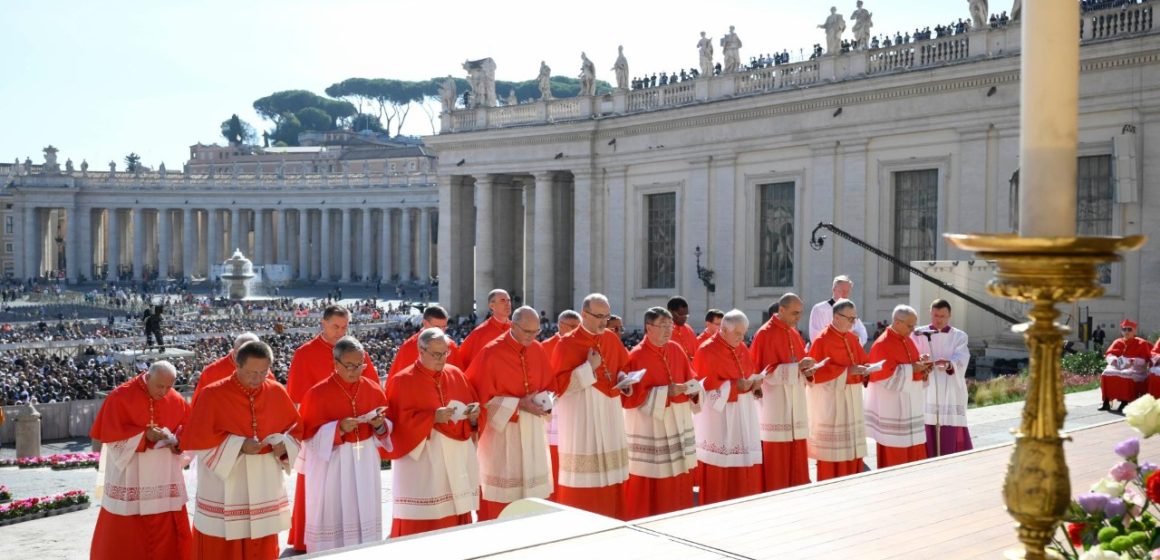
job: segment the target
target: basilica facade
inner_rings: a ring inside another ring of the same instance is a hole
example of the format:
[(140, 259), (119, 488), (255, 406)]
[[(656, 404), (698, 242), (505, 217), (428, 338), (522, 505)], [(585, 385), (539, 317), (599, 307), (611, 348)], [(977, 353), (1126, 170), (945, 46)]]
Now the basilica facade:
[[(549, 314), (577, 306), (586, 292), (604, 292), (628, 324), (638, 324), (643, 311), (681, 293), (695, 310), (740, 308), (756, 319), (782, 292), (795, 291), (811, 303), (829, 298), (832, 277), (843, 273), (856, 281), (852, 296), (867, 323), (888, 317), (893, 305), (908, 302), (910, 275), (843, 239), (829, 239), (819, 252), (810, 247), (811, 230), (826, 221), (906, 261), (967, 260), (973, 257), (950, 246), (941, 235), (948, 232), (1010, 232), (1017, 228), (1021, 27), (1034, 22), (1013, 22), (1006, 26), (695, 79), (647, 89), (618, 90), (608, 95), (446, 111), (441, 134), (424, 139), (438, 154), (439, 238), (450, 242), (439, 253), (440, 299), (455, 313), (467, 313), (493, 287), (506, 287)], [(1078, 196), (1077, 222), (1079, 235), (1147, 234), (1159, 240), (1160, 116), (1160, 36), (1152, 26), (1151, 3), (1084, 14), (1082, 22), (1079, 174), (1078, 185), (1060, 185), (1060, 196)], [(1097, 323), (1160, 313), (1160, 302), (1145, 296), (1160, 287), (1160, 253), (1146, 249), (1101, 272), (1107, 295), (1089, 307)]]

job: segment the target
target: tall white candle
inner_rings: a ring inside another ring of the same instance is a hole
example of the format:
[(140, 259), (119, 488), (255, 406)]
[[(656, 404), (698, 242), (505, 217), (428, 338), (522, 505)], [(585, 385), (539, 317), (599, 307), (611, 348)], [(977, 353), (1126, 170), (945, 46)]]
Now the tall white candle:
[(1064, 0), (1024, 0), (1022, 18), (1020, 153), (1019, 234), (1026, 237), (1071, 237), (1076, 235), (1078, 103), (1079, 69), (1079, 33), (1080, 17), (1079, 2)]

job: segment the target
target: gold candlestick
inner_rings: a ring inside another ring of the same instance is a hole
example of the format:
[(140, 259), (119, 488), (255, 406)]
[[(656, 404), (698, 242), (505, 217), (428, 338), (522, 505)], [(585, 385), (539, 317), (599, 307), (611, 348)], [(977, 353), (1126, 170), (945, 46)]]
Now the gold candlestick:
[(1136, 250), (1146, 242), (1146, 236), (1055, 238), (1030, 238), (1007, 234), (945, 234), (946, 239), (957, 248), (976, 253), (978, 258), (997, 262), (998, 273), (987, 285), (988, 293), (1032, 304), (1028, 314), (1031, 321), (1012, 327), (1017, 332), (1022, 332), (1030, 354), (1029, 385), (1020, 428), (1015, 434), (1015, 446), (1004, 483), (1004, 498), (1007, 510), (1018, 523), (1018, 538), (1024, 545), (1023, 558), (1045, 559), (1045, 547), (1050, 541), (1071, 500), (1069, 474), (1063, 450), (1064, 435), (1060, 433), (1066, 413), (1063, 396), (1060, 362), (1063, 337), (1069, 329), (1053, 321), (1060, 315), (1054, 304), (1098, 297), (1105, 291), (1097, 278), (1098, 266), (1120, 261), (1119, 252)]

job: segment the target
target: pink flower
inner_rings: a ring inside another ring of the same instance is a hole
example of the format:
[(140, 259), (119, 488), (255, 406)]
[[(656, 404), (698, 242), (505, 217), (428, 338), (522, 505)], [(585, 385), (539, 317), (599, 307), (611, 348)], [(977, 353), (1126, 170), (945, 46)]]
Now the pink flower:
[(1137, 474), (1137, 468), (1135, 464), (1130, 462), (1125, 461), (1114, 466), (1108, 473), (1109, 477), (1118, 482), (1127, 482), (1135, 479)]

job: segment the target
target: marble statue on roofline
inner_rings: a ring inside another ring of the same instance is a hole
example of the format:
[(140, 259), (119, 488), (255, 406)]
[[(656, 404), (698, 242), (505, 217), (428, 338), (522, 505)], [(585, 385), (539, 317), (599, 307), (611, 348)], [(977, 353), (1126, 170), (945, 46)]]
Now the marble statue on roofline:
[(711, 77), (713, 74), (713, 60), (714, 50), (712, 40), (706, 36), (706, 32), (702, 31), (700, 34), (700, 39), (697, 45), (699, 55), (700, 75), (703, 77)]
[(856, 9), (851, 16), (851, 19), (854, 23), (852, 29), (855, 39), (855, 50), (867, 50), (869, 46), (870, 30), (873, 26), (872, 17), (872, 13), (864, 8), (862, 0), (858, 0), (856, 4)]
[(723, 50), (724, 61), (722, 73), (728, 73), (740, 71), (741, 65), (739, 50), (742, 45), (742, 43), (738, 36), (734, 31), (735, 27), (731, 25), (727, 34), (720, 39), (720, 44)]
[(1022, 0), (1014, 0), (1012, 8), (1010, 17), (1011, 21), (1017, 21), (1021, 18), (1022, 4)]
[(167, 175), (167, 170), (165, 165), (163, 161), (159, 164), (158, 171), (159, 175), (161, 179), (165, 179)]
[(579, 76), (580, 82), (580, 90), (579, 95), (584, 96), (594, 96), (596, 87), (595, 69), (594, 64), (586, 55), (583, 51), (581, 54), (582, 61), (581, 72)]
[(612, 69), (615, 73), (617, 89), (622, 90), (627, 90), (629, 86), (629, 72), (628, 63), (624, 53), (624, 46), (618, 46), (618, 56)]
[(497, 97), (495, 89), (495, 75), (496, 65), (493, 59), (488, 58), (473, 61), (469, 60), (464, 62), (463, 67), (469, 74), (469, 83), (471, 90), (471, 103), (468, 108), (483, 106), (488, 107), (495, 107), (497, 103)]
[(69, 159), (66, 159), (65, 167), (65, 171), (68, 175), (72, 175), (75, 171), (73, 162), (70, 157)]
[(987, 0), (969, 0), (969, 10), (972, 21), (972, 30), (982, 30), (988, 28), (989, 24), (989, 8)]
[(449, 75), (442, 83), (439, 88), (439, 92), (442, 106), (442, 111), (447, 114), (453, 110), (458, 96), (455, 82), (453, 78)]
[(113, 160), (111, 160), (108, 165), (109, 165), (109, 171), (110, 175), (112, 175), (116, 174), (116, 170), (117, 166), (116, 162)]
[(817, 27), (825, 30), (827, 41), (827, 48), (826, 55), (838, 55), (841, 51), (841, 36), (846, 28), (846, 24), (842, 15), (837, 12), (837, 7), (831, 7), (831, 11), (826, 21)]
[(553, 99), (550, 82), (551, 70), (545, 61), (541, 61), (541, 64), (537, 78), (538, 86), (541, 96), (541, 100), (545, 101)]
[(42, 168), (42, 173), (53, 174), (60, 174), (60, 169), (59, 165), (57, 162), (57, 157), (58, 149), (51, 145), (49, 145), (43, 149), (45, 157), (45, 162)]
[(506, 105), (510, 106), (514, 106), (518, 104), (518, 99), (514, 88), (510, 88), (506, 101)]
[(87, 171), (89, 167), (89, 164), (87, 163), (87, 159), (82, 159), (82, 162), (80, 166), (82, 177), (88, 176), (87, 175)]

